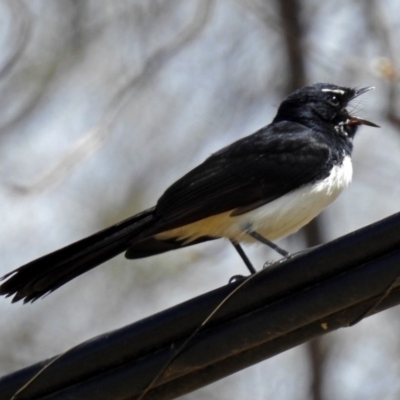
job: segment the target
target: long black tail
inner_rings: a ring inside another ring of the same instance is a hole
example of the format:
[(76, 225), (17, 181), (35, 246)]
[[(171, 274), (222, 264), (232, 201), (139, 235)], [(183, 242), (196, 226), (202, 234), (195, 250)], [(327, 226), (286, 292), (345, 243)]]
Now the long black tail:
[(24, 303), (34, 301), (48, 293), (52, 292), (69, 281), (89, 270), (125, 251), (135, 240), (144, 231), (155, 223), (154, 208), (145, 211), (97, 233), (24, 265), (1, 278), (1, 280), (7, 279), (0, 287), (0, 295), (14, 296), (12, 302), (24, 299)]

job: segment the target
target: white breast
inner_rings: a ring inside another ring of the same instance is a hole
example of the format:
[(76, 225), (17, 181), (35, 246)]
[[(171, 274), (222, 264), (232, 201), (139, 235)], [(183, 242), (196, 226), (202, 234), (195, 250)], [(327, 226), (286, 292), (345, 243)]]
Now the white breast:
[(159, 234), (155, 237), (162, 239), (178, 237), (189, 242), (201, 236), (224, 237), (237, 241), (254, 242), (252, 238), (244, 232), (247, 228), (251, 228), (270, 240), (275, 240), (290, 235), (298, 230), (314, 218), (326, 207), (337, 198), (340, 193), (350, 183), (352, 176), (352, 165), (350, 157), (346, 156), (340, 166), (334, 166), (329, 176), (324, 179), (297, 189), (271, 202), (239, 216), (230, 217), (231, 211), (216, 215), (188, 225)]

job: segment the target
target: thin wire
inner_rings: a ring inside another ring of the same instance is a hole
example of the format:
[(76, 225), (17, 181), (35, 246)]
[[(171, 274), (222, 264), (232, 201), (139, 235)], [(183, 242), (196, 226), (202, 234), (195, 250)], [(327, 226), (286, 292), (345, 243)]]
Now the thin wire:
[(246, 284), (256, 276), (264, 270), (260, 270), (251, 275), (246, 279), (242, 282), (223, 299), (205, 319), (193, 332), (184, 342), (177, 350), (173, 356), (168, 360), (140, 395), (136, 400), (143, 400), (145, 395), (151, 390), (167, 369), (171, 364), (183, 351), (188, 345), (191, 341), (199, 332), (211, 319), (224, 304)]
[(371, 315), (374, 311), (390, 293), (392, 290), (400, 284), (400, 275), (398, 275), (392, 282), (385, 291), (382, 296), (381, 296), (364, 312), (357, 318), (349, 324), (349, 326), (353, 326), (359, 322), (363, 319)]

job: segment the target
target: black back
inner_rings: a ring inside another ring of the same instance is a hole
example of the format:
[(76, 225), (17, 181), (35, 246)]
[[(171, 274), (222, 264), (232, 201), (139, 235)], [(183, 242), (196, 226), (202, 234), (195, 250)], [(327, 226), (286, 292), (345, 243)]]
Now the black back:
[(214, 154), (171, 186), (158, 201), (156, 208), (156, 214), (159, 219), (156, 230), (160, 231), (177, 227), (220, 213), (230, 211), (234, 216), (276, 199), (285, 194), (302, 186), (326, 177), (334, 165), (341, 164), (345, 155), (351, 155), (353, 138), (358, 126), (343, 126), (349, 115), (345, 108), (350, 100), (356, 96), (356, 90), (328, 84), (318, 84), (298, 89), (282, 102), (272, 123), (253, 134), (237, 141)]

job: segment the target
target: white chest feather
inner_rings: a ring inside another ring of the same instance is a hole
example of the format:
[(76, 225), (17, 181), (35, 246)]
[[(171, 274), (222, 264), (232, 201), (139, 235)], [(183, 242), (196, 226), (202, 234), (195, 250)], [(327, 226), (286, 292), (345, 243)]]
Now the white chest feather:
[(350, 157), (346, 156), (340, 166), (335, 166), (327, 178), (304, 186), (289, 193), (271, 202), (239, 216), (230, 216), (231, 211), (216, 215), (188, 225), (157, 235), (160, 239), (178, 237), (190, 241), (201, 236), (224, 237), (237, 241), (255, 241), (244, 232), (247, 228), (256, 231), (268, 239), (273, 240), (287, 236), (297, 231), (320, 213), (326, 207), (337, 198), (340, 193), (350, 183), (352, 176), (352, 165)]

